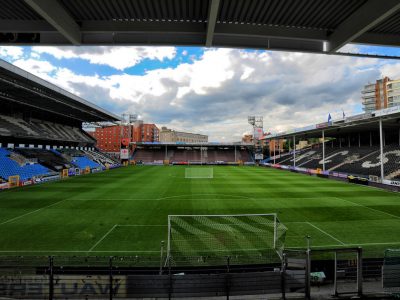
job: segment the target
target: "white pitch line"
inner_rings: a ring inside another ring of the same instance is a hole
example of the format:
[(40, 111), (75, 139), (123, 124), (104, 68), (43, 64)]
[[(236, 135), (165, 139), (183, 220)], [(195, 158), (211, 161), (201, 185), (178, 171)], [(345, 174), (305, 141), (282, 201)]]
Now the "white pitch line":
[[(303, 197), (305, 198), (299, 197), (282, 199), (281, 197), (258, 198), (254, 198), (242, 196), (231, 196), (234, 198), (217, 198), (219, 197), (213, 198), (188, 198), (191, 196), (187, 195), (180, 196), (172, 196), (175, 198), (179, 198), (188, 197), (186, 200), (178, 200), (181, 201), (208, 201), (222, 200), (220, 201), (227, 200), (239, 200), (243, 199), (258, 200), (320, 200), (316, 197)], [(172, 197), (164, 197), (162, 198), (123, 198), (115, 199), (117, 198), (99, 199), (68, 199), (68, 201), (157, 201), (164, 200), (172, 198)], [(226, 195), (220, 195), (223, 197), (229, 197)], [(334, 196), (330, 198), (335, 198)]]
[[(120, 198), (118, 199), (114, 198), (92, 199), (85, 199), (81, 198), (73, 199), (67, 199), (70, 201), (156, 201), (169, 199), (176, 198), (182, 198), (187, 197), (189, 201), (190, 200), (200, 200), (198, 201), (207, 200), (217, 200), (214, 198), (205, 199), (203, 198), (196, 198), (194, 199), (190, 197), (213, 196), (218, 196), (215, 198), (222, 197), (231, 197), (231, 199), (226, 199), (228, 200), (239, 199), (245, 199), (258, 200), (258, 197), (257, 199), (245, 196), (240, 195), (226, 194), (217, 194), (213, 193), (213, 194), (206, 193), (204, 194), (188, 194), (171, 196), (156, 198)], [(224, 199), (216, 199), (219, 200), (226, 200)]]
[[(87, 253), (90, 251), (84, 250), (0, 250), (0, 253)], [(160, 250), (109, 250), (105, 250), (101, 251), (101, 250), (96, 251), (94, 250), (89, 252), (94, 253), (160, 253)]]
[(308, 224), (321, 232), (333, 239), (343, 245), (347, 245), (341, 241), (325, 231), (321, 229), (313, 224), (309, 222), (305, 222)]
[[(18, 253), (87, 253), (90, 251), (84, 250), (28, 250), (0, 250), (0, 253), (13, 253), (11, 252)], [(391, 245), (396, 245), (400, 244), (400, 240), (396, 242), (392, 242), (372, 243), (348, 244), (337, 244), (319, 245), (311, 246), (311, 248), (322, 248), (331, 247), (354, 246), (358, 246)], [(93, 250), (92, 253), (159, 253), (159, 250), (102, 250), (104, 251), (98, 250)], [(300, 249), (302, 248), (296, 247), (287, 247), (287, 249)], [(261, 250), (259, 249), (241, 249), (244, 250)], [(233, 251), (231, 250), (219, 250), (223, 252), (229, 251)]]
[(366, 246), (383, 245), (389, 245), (400, 244), (400, 242), (391, 242), (393, 243), (387, 242), (379, 242), (377, 243), (368, 243), (352, 244), (345, 244), (348, 246)]
[(357, 206), (360, 206), (376, 212), (382, 213), (390, 216), (396, 218), (400, 219), (400, 216), (394, 215), (383, 211), (366, 206), (362, 204), (357, 203), (349, 200), (337, 197), (332, 197), (330, 198), (334, 198), (344, 201), (346, 201), (353, 204)]
[(118, 224), (115, 226), (120, 227), (166, 227), (169, 225), (163, 225), (151, 224), (145, 225), (147, 224)]
[(53, 206), (67, 200), (68, 199), (64, 199), (57, 202), (46, 206), (35, 210), (24, 214), (13, 218), (5, 221), (1, 223), (0, 224), (1, 225), (3, 225), (13, 221), (24, 217), (31, 214), (38, 212), (42, 210)]
[(88, 251), (89, 252), (90, 252), (101, 242), (117, 227), (117, 224), (115, 224), (107, 233), (92, 246)]

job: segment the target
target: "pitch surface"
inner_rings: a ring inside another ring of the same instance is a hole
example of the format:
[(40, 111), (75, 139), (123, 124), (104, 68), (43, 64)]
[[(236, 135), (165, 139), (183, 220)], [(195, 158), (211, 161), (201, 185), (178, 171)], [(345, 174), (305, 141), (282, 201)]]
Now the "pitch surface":
[(0, 193), (0, 254), (9, 255), (159, 255), (160, 242), (167, 239), (167, 214), (247, 214), (276, 213), (287, 228), (286, 247), (306, 247), (305, 235), (311, 235), (311, 247), (343, 247), (362, 246), (370, 256), (383, 256), (384, 248), (400, 248), (400, 195), (368, 187), (350, 184), (277, 170), (258, 167), (214, 167), (214, 179), (185, 179), (185, 166), (134, 166), (68, 179), (62, 181), (12, 190)]

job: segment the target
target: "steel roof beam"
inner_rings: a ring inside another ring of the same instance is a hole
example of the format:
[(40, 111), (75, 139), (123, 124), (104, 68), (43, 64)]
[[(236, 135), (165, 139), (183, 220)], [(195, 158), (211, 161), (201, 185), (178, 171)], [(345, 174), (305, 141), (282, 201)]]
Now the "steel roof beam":
[(81, 34), (80, 29), (78, 25), (75, 21), (67, 12), (60, 2), (57, 0), (23, 0), (33, 9), (48, 22), (58, 31), (70, 42), (75, 45), (81, 44)]
[(357, 38), (368, 31), (393, 14), (400, 9), (400, 1), (396, 0), (369, 0), (349, 17), (338, 26), (338, 27), (329, 37), (326, 50), (329, 52), (335, 52), (347, 44), (352, 42)]
[(215, 27), (217, 20), (218, 13), (220, 4), (220, 0), (211, 0), (209, 9), (207, 25), (206, 41), (205, 45), (207, 46), (205, 47), (211, 47), (212, 45), (214, 35)]

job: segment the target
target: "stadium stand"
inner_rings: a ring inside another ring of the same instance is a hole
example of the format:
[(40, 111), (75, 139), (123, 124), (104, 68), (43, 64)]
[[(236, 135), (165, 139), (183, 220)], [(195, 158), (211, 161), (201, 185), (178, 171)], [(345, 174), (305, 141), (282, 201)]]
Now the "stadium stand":
[(0, 182), (9, 182), (8, 187), (16, 186), (10, 183), (10, 177), (19, 178), (18, 185), (35, 184), (40, 182), (99, 171), (112, 167), (121, 166), (118, 162), (97, 151), (95, 147), (96, 140), (82, 129), (82, 123), (87, 122), (119, 121), (118, 117), (92, 104), (10, 64), (0, 60), (0, 79), (3, 91), (7, 91), (7, 94), (0, 94), (0, 99), (2, 104), (0, 116)]
[(86, 169), (84, 168), (88, 167), (91, 169), (93, 169), (101, 167), (99, 164), (91, 160), (86, 157), (82, 156), (77, 156), (79, 157), (73, 157), (72, 161), (74, 165), (81, 169)]
[[(380, 176), (380, 151), (378, 146), (344, 147), (336, 147), (332, 148), (327, 145), (325, 152), (325, 170), (339, 172), (353, 175), (362, 176)], [(383, 151), (384, 174), (389, 179), (400, 178), (400, 147), (396, 144), (384, 146)], [(318, 145), (310, 149), (306, 149), (297, 153), (296, 158), (296, 166), (309, 169), (323, 169), (322, 150), (322, 145)], [(285, 165), (289, 166), (293, 165), (293, 158), (292, 154), (285, 154), (275, 160), (277, 164)]]
[(242, 160), (244, 162), (254, 162), (254, 159), (252, 154), (249, 149), (242, 149), (238, 152), (239, 154), (239, 160)]
[(46, 137), (46, 139), (79, 142), (86, 142), (93, 143), (94, 141), (92, 137), (84, 132), (78, 128), (71, 127), (66, 125), (48, 122), (40, 120), (32, 120), (28, 122), (20, 118), (6, 115), (0, 115), (0, 124), (1, 128), (0, 133), (5, 135), (29, 138), (41, 138)]
[(100, 152), (96, 150), (83, 150), (75, 149), (66, 148), (62, 149), (56, 149), (59, 154), (78, 167), (84, 170), (87, 166), (92, 169), (99, 168), (99, 167), (106, 168), (107, 166), (111, 167), (120, 166), (119, 162), (110, 157), (106, 154)]
[(68, 169), (73, 167), (71, 162), (62, 157), (59, 153), (53, 150), (36, 149), (24, 148), (18, 148), (14, 150), (20, 154), (27, 158), (33, 159), (37, 159), (39, 163), (55, 171), (60, 171), (64, 169)]
[(0, 177), (6, 181), (8, 180), (10, 176), (19, 175), (21, 180), (27, 180), (31, 179), (36, 176), (50, 175), (55, 173), (53, 171), (38, 163), (33, 163), (21, 164), (10, 157), (11, 153), (8, 149), (0, 148), (0, 166), (1, 164), (0, 173)]
[(120, 165), (120, 163), (115, 159), (111, 157), (104, 153), (99, 152), (101, 151), (89, 150), (82, 150), (85, 155), (91, 160), (96, 163), (104, 167), (107, 167), (107, 165), (110, 167), (116, 167)]
[(134, 153), (132, 159), (138, 162), (149, 163), (159, 163), (167, 160), (173, 163), (182, 163), (201, 162), (210, 164), (219, 163), (234, 163), (238, 161), (253, 163), (254, 161), (250, 152), (248, 149), (236, 149), (236, 158), (235, 155), (235, 148), (232, 146), (209, 146), (202, 145), (202, 153), (200, 150), (200, 145), (183, 146), (181, 145), (169, 145), (167, 150), (167, 152), (163, 146), (143, 147), (137, 148)]
[[(134, 153), (132, 158), (136, 160), (136, 161), (149, 162), (160, 161), (164, 160), (165, 156), (165, 152), (163, 149), (159, 148), (153, 148), (149, 149), (145, 149), (147, 150), (141, 149), (136, 149)], [(171, 154), (171, 151), (168, 153)]]

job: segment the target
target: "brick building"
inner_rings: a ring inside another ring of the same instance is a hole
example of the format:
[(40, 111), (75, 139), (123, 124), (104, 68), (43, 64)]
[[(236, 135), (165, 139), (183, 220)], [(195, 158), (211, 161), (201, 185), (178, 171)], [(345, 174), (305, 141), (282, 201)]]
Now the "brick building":
[(163, 126), (160, 132), (160, 140), (161, 142), (184, 143), (207, 143), (208, 141), (208, 136), (206, 135), (198, 134), (194, 133), (182, 132), (173, 130)]
[(129, 138), (133, 142), (159, 142), (159, 130), (155, 124), (145, 124), (141, 121), (135, 122), (137, 123), (126, 125), (117, 125), (100, 128), (96, 128), (94, 132), (89, 132), (97, 141), (97, 146), (101, 151), (110, 153), (119, 154), (121, 148), (121, 144), (122, 138)]

